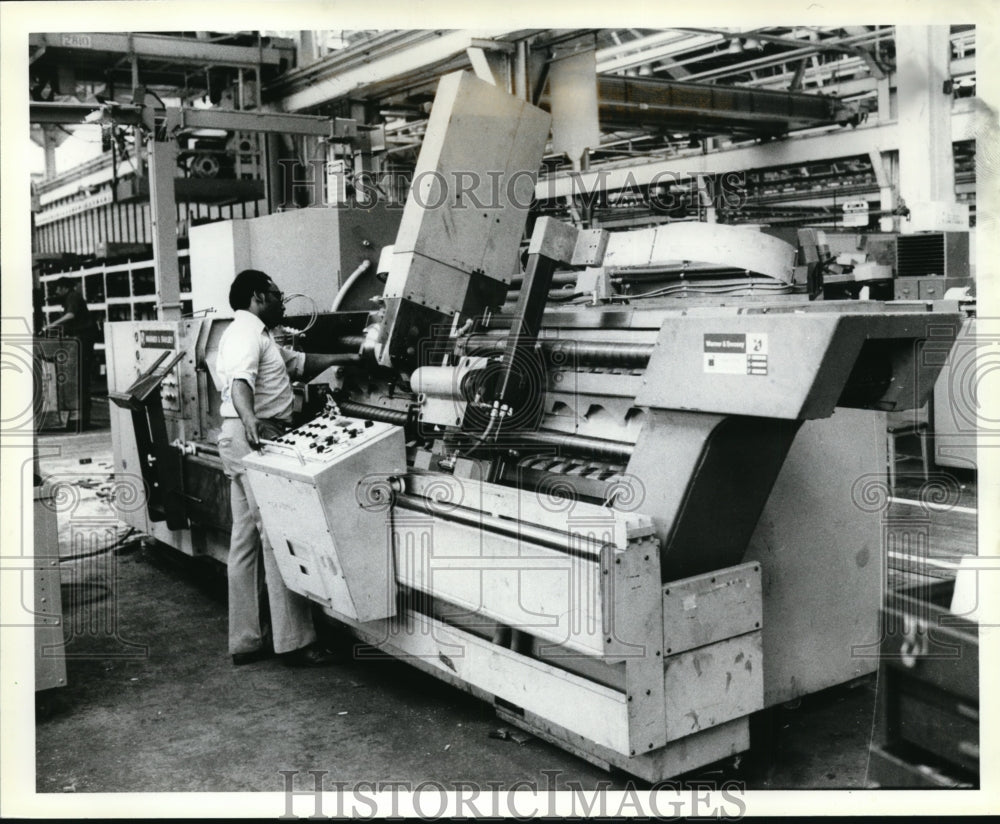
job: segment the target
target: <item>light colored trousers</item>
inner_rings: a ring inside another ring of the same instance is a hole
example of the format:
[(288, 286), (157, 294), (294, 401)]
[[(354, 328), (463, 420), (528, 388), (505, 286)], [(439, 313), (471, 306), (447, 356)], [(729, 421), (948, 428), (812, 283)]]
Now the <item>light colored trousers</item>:
[[(227, 476), (231, 481), (231, 504), (233, 525), (227, 564), (230, 654), (253, 652), (265, 645), (267, 634), (267, 617), (262, 615), (262, 595), (266, 583), (270, 612), (270, 621), (274, 650), (278, 653), (289, 652), (311, 644), (316, 638), (309, 600), (286, 588), (262, 525), (260, 513), (248, 481), (242, 459), (251, 452), (242, 423), (238, 418), (225, 418), (222, 425), (219, 442), (219, 453)], [(269, 439), (277, 435), (277, 431), (268, 431), (268, 422), (261, 422), (260, 436)]]

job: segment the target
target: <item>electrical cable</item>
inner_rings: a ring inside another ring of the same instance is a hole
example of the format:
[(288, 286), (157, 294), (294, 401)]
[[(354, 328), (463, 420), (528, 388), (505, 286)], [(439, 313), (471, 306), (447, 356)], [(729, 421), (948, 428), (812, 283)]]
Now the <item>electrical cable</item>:
[(286, 306), (292, 300), (296, 298), (305, 298), (310, 304), (309, 319), (305, 327), (300, 330), (290, 330), (293, 339), (298, 336), (306, 333), (315, 325), (319, 312), (318, 304), (311, 296), (301, 293), (292, 293), (284, 296), (283, 302)]
[(124, 543), (137, 531), (135, 527), (129, 527), (124, 534), (115, 538), (115, 540), (97, 550), (81, 554), (63, 557), (59, 557), (59, 563), (71, 562), (89, 558), (105, 554), (119, 548), (123, 547)]
[(690, 281), (684, 281), (637, 294), (624, 294), (611, 296), (611, 300), (638, 300), (650, 298), (672, 296), (679, 297), (690, 294), (697, 295), (738, 295), (742, 293), (787, 294), (795, 292), (795, 287), (780, 281), (752, 277), (747, 279), (735, 279), (702, 281), (695, 285)]
[(350, 290), (361, 276), (369, 269), (371, 265), (370, 261), (366, 259), (352, 272), (344, 282), (338, 291), (332, 304), (330, 311), (335, 312), (339, 311), (340, 306)]
[(470, 457), (479, 449), (483, 446), (491, 434), (494, 428), (494, 424), (499, 421), (499, 417), (491, 417), (488, 422), (486, 427), (480, 435), (473, 435), (472, 438), (474, 442), (463, 451), (458, 453), (460, 457)]

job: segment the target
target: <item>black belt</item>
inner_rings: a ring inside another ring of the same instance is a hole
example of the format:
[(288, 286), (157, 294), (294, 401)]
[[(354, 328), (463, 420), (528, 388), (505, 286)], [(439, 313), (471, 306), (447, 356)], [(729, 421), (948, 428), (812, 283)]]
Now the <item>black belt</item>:
[(287, 420), (270, 418), (259, 418), (257, 423), (273, 427), (279, 430), (280, 433), (283, 434), (289, 431), (293, 428), (291, 421)]
[[(283, 433), (289, 431), (294, 428), (291, 420), (278, 419), (272, 418), (258, 418), (258, 423), (272, 426), (280, 429)], [(241, 419), (237, 416), (228, 416), (223, 419), (226, 420), (238, 421)]]

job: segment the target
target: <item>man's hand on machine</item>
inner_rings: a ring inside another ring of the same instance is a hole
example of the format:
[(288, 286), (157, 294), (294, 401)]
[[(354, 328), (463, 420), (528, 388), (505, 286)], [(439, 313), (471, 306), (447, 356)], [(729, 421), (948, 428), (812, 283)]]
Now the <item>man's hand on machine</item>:
[(257, 450), (261, 448), (258, 420), (254, 412), (253, 388), (244, 379), (234, 379), (231, 389), (234, 407), (244, 427), (247, 440), (252, 449)]
[(253, 450), (261, 450), (261, 444), (260, 435), (258, 429), (258, 422), (255, 416), (249, 415), (241, 418), (243, 423), (248, 444)]

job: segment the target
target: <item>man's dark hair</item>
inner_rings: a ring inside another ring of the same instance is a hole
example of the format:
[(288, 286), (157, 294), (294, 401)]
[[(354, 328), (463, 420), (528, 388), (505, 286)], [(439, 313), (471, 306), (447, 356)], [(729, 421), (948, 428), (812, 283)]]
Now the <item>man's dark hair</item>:
[(80, 282), (79, 279), (66, 276), (58, 279), (54, 284), (55, 288), (71, 290), (76, 288), (77, 284)]
[(266, 273), (253, 269), (247, 269), (240, 272), (235, 278), (230, 288), (229, 301), (232, 310), (248, 309), (253, 295), (262, 292), (267, 292), (271, 287), (271, 279)]

